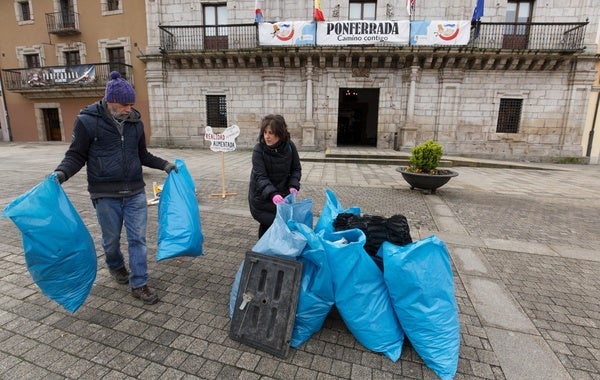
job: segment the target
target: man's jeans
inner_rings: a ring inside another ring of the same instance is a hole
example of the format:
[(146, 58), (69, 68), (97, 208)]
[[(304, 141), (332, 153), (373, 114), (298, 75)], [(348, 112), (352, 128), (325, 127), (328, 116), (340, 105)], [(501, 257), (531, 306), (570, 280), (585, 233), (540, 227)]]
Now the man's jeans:
[(133, 196), (120, 198), (100, 198), (93, 201), (102, 234), (102, 243), (105, 255), (105, 260), (109, 269), (119, 269), (125, 265), (123, 254), (120, 248), (120, 238), (123, 224), (125, 225), (128, 247), (130, 273), (130, 287), (135, 288), (145, 285), (147, 281), (147, 257), (146, 234), (148, 209), (145, 192)]

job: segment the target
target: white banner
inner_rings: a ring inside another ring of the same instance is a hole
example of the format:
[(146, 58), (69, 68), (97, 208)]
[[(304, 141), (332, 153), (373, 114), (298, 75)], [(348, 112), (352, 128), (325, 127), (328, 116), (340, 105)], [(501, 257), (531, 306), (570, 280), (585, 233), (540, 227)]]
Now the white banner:
[(467, 20), (457, 21), (450, 21), (433, 20), (429, 21), (411, 21), (410, 44), (414, 45), (467, 45), (470, 38), (470, 32), (471, 22)]
[(321, 22), (317, 23), (317, 45), (367, 45), (385, 43), (408, 45), (410, 33), (410, 21), (373, 21), (359, 20), (351, 21), (329, 22)]
[(314, 21), (285, 21), (287, 22), (267, 23), (259, 23), (259, 45), (264, 46), (285, 46), (308, 45), (315, 45), (315, 32), (316, 26)]

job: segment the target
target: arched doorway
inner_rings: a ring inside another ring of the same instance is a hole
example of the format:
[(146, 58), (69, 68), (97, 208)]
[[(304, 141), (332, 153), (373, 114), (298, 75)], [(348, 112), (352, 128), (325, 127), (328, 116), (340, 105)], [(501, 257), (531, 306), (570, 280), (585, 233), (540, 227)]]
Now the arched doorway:
[(339, 88), (339, 95), (337, 142), (337, 146), (377, 146), (377, 141), (378, 106), (379, 102), (379, 89), (351, 88)]

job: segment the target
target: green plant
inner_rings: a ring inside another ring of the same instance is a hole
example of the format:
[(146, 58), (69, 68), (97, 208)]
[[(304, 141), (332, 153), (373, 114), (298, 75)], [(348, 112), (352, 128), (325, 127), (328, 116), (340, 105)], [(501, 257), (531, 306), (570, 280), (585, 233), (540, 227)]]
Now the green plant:
[(431, 140), (428, 140), (423, 143), (419, 144), (411, 149), (411, 155), (409, 161), (410, 165), (406, 170), (418, 173), (423, 173), (436, 174), (437, 172), (436, 168), (439, 166), (443, 152), (443, 147), (438, 143)]

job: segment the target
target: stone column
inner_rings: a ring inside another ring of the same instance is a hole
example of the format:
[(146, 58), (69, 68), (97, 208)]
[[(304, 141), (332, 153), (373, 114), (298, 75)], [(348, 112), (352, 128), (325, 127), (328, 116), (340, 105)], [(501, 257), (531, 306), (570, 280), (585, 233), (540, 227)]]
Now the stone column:
[(408, 96), (406, 108), (406, 115), (405, 124), (399, 128), (399, 142), (400, 150), (408, 151), (409, 150), (416, 145), (416, 133), (417, 129), (414, 122), (414, 115), (416, 91), (417, 82), (420, 80), (421, 70), (418, 66), (412, 66), (408, 77), (409, 83)]
[(308, 150), (312, 150), (316, 149), (315, 140), (315, 136), (316, 126), (313, 119), (313, 71), (312, 62), (308, 59), (305, 67), (306, 83), (306, 87), (305, 120), (301, 127), (302, 129), (302, 148)]

